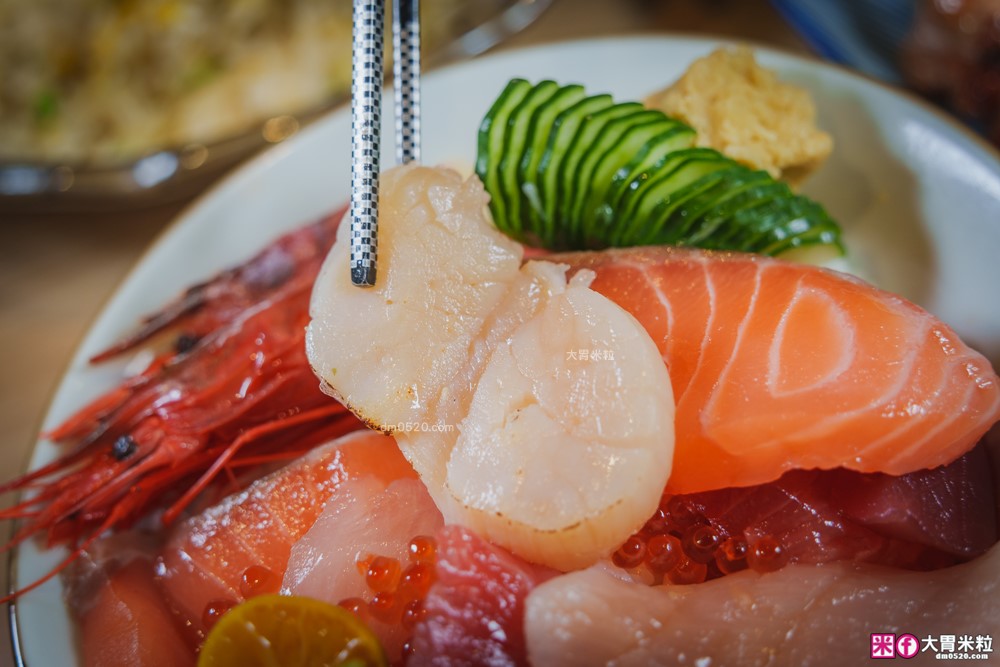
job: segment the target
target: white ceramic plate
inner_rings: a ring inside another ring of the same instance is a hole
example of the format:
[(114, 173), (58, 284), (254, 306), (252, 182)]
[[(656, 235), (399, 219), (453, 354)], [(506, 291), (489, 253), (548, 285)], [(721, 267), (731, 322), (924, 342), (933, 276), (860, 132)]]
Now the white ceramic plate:
[[(812, 92), (819, 105), (819, 124), (835, 136), (835, 153), (804, 191), (821, 201), (843, 225), (854, 262), (877, 284), (904, 295), (937, 314), (997, 363), (1000, 358), (1000, 165), (996, 153), (943, 116), (888, 89), (834, 67), (762, 49), (759, 60)], [(118, 379), (121, 365), (87, 366), (86, 358), (130, 330), (141, 315), (157, 308), (181, 289), (247, 257), (282, 232), (317, 218), (346, 200), (349, 186), (350, 117), (337, 112), (250, 163), (192, 206), (158, 242), (119, 289), (82, 344), (52, 403), (44, 426), (55, 425)], [(647, 37), (575, 42), (502, 54), (433, 73), (423, 81), (423, 151), (426, 163), (472, 164), (479, 121), (509, 77), (584, 83), (590, 92), (611, 92), (619, 99), (638, 99), (678, 77), (691, 61), (720, 46), (716, 41), (670, 37)], [(18, 600), (16, 610), (17, 642), (27, 665), (73, 665), (72, 634), (56, 580)], [(64, 554), (26, 546), (19, 549), (14, 582), (22, 587), (48, 571)], [(51, 460), (56, 452), (51, 443), (39, 442), (31, 466)], [(388, 140), (382, 163), (390, 164), (393, 148)], [(384, 137), (393, 137), (389, 112)]]

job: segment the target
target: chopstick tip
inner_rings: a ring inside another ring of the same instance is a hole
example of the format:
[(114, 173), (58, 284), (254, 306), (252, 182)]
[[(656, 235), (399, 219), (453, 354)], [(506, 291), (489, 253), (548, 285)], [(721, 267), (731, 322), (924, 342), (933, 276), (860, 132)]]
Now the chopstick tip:
[(351, 271), (351, 277), (353, 285), (361, 287), (374, 287), (376, 279), (376, 270), (374, 266), (352, 266)]

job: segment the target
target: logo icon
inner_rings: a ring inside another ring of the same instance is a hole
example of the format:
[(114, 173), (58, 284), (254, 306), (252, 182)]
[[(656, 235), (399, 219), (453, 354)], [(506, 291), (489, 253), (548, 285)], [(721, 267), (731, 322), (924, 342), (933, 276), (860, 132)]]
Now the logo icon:
[(920, 643), (917, 637), (911, 634), (900, 634), (895, 641), (895, 652), (897, 656), (905, 659), (909, 659), (915, 657), (919, 651)]
[[(896, 657), (896, 639), (894, 634), (890, 633), (872, 633), (870, 645), (870, 658), (875, 659), (890, 659)], [(907, 637), (912, 635), (903, 635)]]

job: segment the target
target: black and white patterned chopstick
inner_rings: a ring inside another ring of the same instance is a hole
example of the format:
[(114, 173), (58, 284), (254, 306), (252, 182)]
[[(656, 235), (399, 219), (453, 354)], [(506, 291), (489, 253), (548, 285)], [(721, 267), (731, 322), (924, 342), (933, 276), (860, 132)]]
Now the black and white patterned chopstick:
[(350, 218), (351, 228), (351, 280), (355, 286), (374, 286), (377, 272), (377, 239), (381, 113), (383, 72), (384, 16), (383, 0), (353, 0), (352, 103), (352, 153)]
[(393, 0), (393, 39), (396, 146), (397, 161), (402, 164), (420, 160), (420, 37), (419, 0)]

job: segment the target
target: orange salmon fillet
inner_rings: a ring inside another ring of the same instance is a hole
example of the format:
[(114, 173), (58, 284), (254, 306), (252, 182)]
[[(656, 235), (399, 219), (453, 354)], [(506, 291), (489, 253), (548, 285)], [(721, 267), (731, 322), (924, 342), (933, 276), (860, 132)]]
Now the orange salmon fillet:
[(269, 476), (256, 481), (246, 489), (178, 525), (168, 540), (157, 563), (158, 581), (171, 607), (182, 623), (193, 630), (201, 640), (204, 634), (204, 609), (214, 601), (239, 602), (246, 598), (241, 589), (242, 574), (252, 565), (267, 568), (280, 581), (285, 572), (293, 545), (309, 531), (331, 498), (337, 496), (347, 481), (368, 475), (386, 484), (397, 479), (414, 479), (416, 474), (400, 453), (392, 439), (377, 432), (362, 430), (347, 435), (319, 448)]
[(548, 259), (597, 272), (593, 286), (639, 319), (656, 343), (668, 367), (677, 404), (675, 459), (667, 491), (676, 494), (767, 483), (790, 469), (843, 467), (864, 472), (882, 472), (897, 475), (949, 463), (970, 449), (1000, 417), (1000, 381), (987, 359), (963, 343), (952, 329), (916, 305), (852, 277), (829, 270), (756, 255), (658, 247), (554, 255)]

